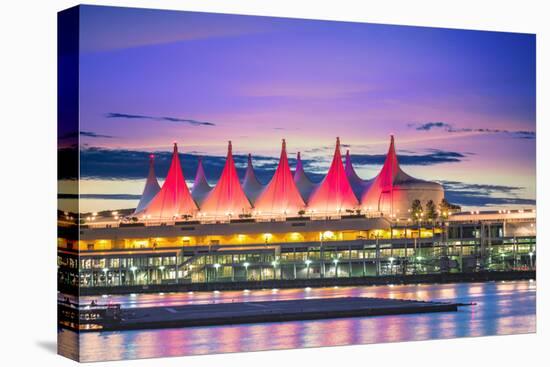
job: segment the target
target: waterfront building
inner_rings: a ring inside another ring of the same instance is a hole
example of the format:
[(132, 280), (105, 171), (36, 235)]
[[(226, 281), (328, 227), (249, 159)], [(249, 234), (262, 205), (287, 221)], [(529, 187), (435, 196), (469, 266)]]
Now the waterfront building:
[[(321, 278), (325, 279), (497, 271), (510, 270), (534, 270), (536, 262), (536, 217), (534, 209), (465, 212), (439, 211), (434, 216), (414, 215), (409, 210), (413, 201), (441, 203), (444, 195), (441, 185), (413, 178), (402, 171), (399, 165), (392, 136), (388, 153), (381, 171), (373, 180), (363, 180), (355, 173), (348, 151), (344, 168), (338, 138), (329, 171), (319, 184), (313, 184), (306, 174), (299, 154), (293, 178), (288, 163), (286, 141), (282, 142), (279, 164), (270, 182), (264, 187), (256, 180), (250, 155), (242, 187), (237, 175), (230, 141), (224, 168), (216, 186), (210, 187), (200, 160), (192, 192), (187, 188), (175, 144), (167, 178), (158, 192), (136, 216), (124, 217), (122, 211), (110, 215), (94, 214), (79, 221), (77, 214), (61, 214), (59, 220), (58, 270), (60, 287), (102, 288), (214, 283), (218, 282), (283, 281)], [(149, 187), (155, 183), (152, 159), (142, 201), (150, 198)]]
[(212, 282), (230, 282), (355, 277), (397, 276), (442, 273), (463, 273), (485, 271), (534, 270), (536, 262), (536, 231), (534, 210), (499, 211), (452, 214), (445, 222), (415, 222), (384, 217), (368, 217), (364, 215), (346, 215), (321, 219), (305, 217), (273, 221), (259, 219), (236, 219), (225, 222), (180, 221), (159, 224), (139, 223), (119, 224), (99, 221), (81, 227), (79, 236), (74, 240), (60, 239), (58, 258), (60, 284), (70, 287), (120, 287), (172, 284), (202, 284)]

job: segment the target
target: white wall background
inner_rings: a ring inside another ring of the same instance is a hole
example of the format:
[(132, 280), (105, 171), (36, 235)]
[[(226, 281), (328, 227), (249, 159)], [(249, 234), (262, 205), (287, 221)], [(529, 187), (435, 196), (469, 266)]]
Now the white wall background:
[[(0, 25), (0, 150), (2, 204), (0, 208), (0, 288), (0, 365), (63, 366), (72, 362), (55, 355), (56, 327), (56, 47), (56, 11), (78, 4), (72, 1), (36, 1), (13, 0), (2, 2)], [(339, 0), (328, 1), (282, 0), (248, 1), (242, 0), (136, 1), (101, 1), (87, 0), (89, 4), (130, 6), (370, 22), (537, 33), (538, 97), (537, 133), (538, 147), (538, 260), (538, 335), (470, 338), (452, 340), (248, 353), (119, 362), (115, 365), (150, 366), (156, 365), (171, 366), (264, 366), (325, 365), (428, 366), (432, 365), (459, 366), (530, 366), (547, 365), (550, 337), (548, 282), (548, 200), (550, 189), (545, 158), (550, 157), (550, 146), (541, 142), (549, 137), (550, 30), (547, 1), (483, 1), (457, 0), (447, 1), (409, 0), (395, 1)]]

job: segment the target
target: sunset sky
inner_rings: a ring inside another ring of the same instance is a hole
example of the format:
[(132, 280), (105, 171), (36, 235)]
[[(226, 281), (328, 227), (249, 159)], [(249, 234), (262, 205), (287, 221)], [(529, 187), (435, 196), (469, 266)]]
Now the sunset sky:
[(292, 166), (296, 151), (301, 151), (308, 170), (319, 180), (332, 157), (336, 135), (340, 137), (345, 149), (350, 149), (357, 172), (364, 178), (372, 178), (380, 168), (389, 143), (389, 134), (395, 134), (397, 151), (405, 171), (418, 178), (441, 181), (446, 187), (449, 200), (468, 208), (531, 206), (535, 204), (535, 35), (230, 15), (83, 6), (81, 10), (80, 59), (80, 128), (83, 211), (135, 207), (147, 173), (147, 152), (157, 152), (157, 172), (161, 181), (166, 173), (173, 140), (179, 143), (185, 177), (191, 182), (195, 173), (197, 156), (204, 156), (206, 173), (212, 184), (218, 179), (228, 140), (232, 140), (237, 163), (243, 168), (247, 152), (253, 154), (261, 181), (267, 182), (276, 165), (282, 137), (286, 139)]

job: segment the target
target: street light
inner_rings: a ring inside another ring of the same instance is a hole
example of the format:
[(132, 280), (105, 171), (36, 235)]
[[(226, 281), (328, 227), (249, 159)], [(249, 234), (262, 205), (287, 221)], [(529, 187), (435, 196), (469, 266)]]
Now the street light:
[(309, 280), (309, 267), (312, 261), (308, 259), (306, 261), (305, 259), (305, 263), (307, 268), (307, 277)]
[(393, 275), (393, 262), (395, 259), (394, 257), (390, 257), (388, 260), (390, 261), (390, 274)]
[(251, 263), (246, 262), (244, 263), (243, 264), (244, 268), (245, 266), (245, 277), (247, 281), (248, 279), (248, 268), (250, 264)]
[(220, 264), (218, 263), (216, 263), (212, 266), (214, 266), (216, 274), (216, 280), (218, 280), (218, 269), (220, 268)]
[(333, 258), (333, 262), (335, 267), (335, 276), (337, 279), (338, 275), (338, 263), (339, 261), (336, 257), (334, 260)]
[(530, 262), (530, 269), (533, 269), (533, 257), (534, 253), (533, 252), (529, 252)]
[(278, 264), (276, 260), (275, 260), (271, 262), (271, 264), (273, 267), (273, 279), (277, 278), (276, 277), (276, 268)]
[(135, 273), (137, 269), (137, 267), (133, 266), (131, 268), (130, 266), (130, 271), (131, 269), (133, 276), (132, 274), (132, 278), (134, 285), (136, 282), (136, 275)]

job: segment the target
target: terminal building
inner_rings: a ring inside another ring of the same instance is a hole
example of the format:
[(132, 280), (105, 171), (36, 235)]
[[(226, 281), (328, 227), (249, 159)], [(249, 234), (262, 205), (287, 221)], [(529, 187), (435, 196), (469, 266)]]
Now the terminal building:
[[(413, 178), (400, 169), (393, 136), (385, 162), (379, 174), (371, 180), (363, 180), (354, 171), (348, 151), (345, 166), (342, 161), (339, 138), (328, 173), (318, 184), (309, 180), (299, 156), (294, 173), (290, 168), (284, 139), (282, 143), (279, 165), (270, 181), (263, 185), (256, 179), (250, 155), (243, 183), (238, 177), (229, 143), (226, 164), (216, 186), (210, 187), (200, 163), (191, 190), (187, 187), (175, 145), (169, 172), (161, 188), (155, 178), (152, 158), (142, 198), (131, 216), (124, 218), (118, 212), (107, 218), (93, 215), (75, 223), (69, 215), (61, 213), (59, 220), (58, 265), (59, 285), (67, 287), (124, 287), (175, 284), (239, 282), (325, 278), (366, 277), (510, 270), (534, 270), (536, 258), (536, 215), (533, 209), (477, 212), (461, 212), (445, 207), (443, 187), (439, 184)], [(436, 213), (411, 211), (414, 201), (422, 207), (436, 205)]]

